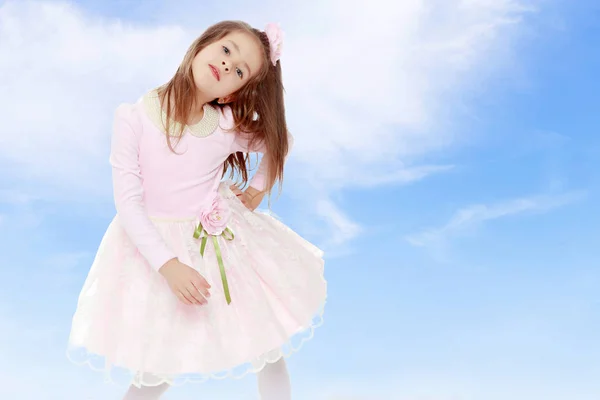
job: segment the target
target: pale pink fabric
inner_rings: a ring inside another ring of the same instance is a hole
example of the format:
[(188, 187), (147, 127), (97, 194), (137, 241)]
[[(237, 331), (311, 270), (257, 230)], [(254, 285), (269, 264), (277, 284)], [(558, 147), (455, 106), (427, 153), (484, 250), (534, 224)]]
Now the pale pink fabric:
[[(327, 293), (322, 252), (270, 214), (248, 210), (229, 188), (230, 182), (220, 182), (223, 163), (231, 152), (248, 150), (238, 134), (223, 131), (232, 123), (226, 109), (221, 116), (221, 128), (208, 137), (200, 138), (186, 134), (174, 154), (168, 148), (164, 136), (145, 114), (140, 103), (120, 106), (116, 113), (110, 161), (113, 167), (117, 214), (107, 229), (80, 294), (71, 329), (68, 355), (71, 360), (108, 373), (116, 370), (122, 372), (137, 385), (156, 385), (166, 382), (173, 384), (225, 376), (238, 377), (261, 370), (269, 362), (274, 362), (298, 349), (320, 323)], [(200, 241), (192, 237), (203, 210), (214, 203), (215, 196), (220, 196), (219, 207), (228, 207), (228, 226), (235, 235), (233, 240), (218, 239), (224, 262), (232, 300), (230, 305), (225, 300), (216, 254), (212, 241), (208, 243), (204, 257), (199, 255)], [(191, 307), (180, 302), (157, 269), (172, 256), (192, 267), (205, 277), (212, 287), (208, 305)], [(263, 163), (252, 184), (260, 189), (267, 166)]]

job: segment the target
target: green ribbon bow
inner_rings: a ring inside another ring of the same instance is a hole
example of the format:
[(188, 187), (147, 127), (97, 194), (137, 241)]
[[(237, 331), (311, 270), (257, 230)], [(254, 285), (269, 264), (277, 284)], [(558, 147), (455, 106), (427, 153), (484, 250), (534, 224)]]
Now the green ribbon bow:
[(234, 234), (228, 227), (219, 235), (209, 235), (206, 230), (203, 227), (201, 223), (199, 223), (195, 230), (193, 235), (195, 239), (203, 238), (201, 240), (200, 254), (203, 258), (207, 241), (209, 236), (212, 237), (212, 241), (214, 245), (215, 251), (219, 265), (220, 273), (227, 304), (231, 304), (231, 299), (225, 270), (220, 247), (218, 241), (218, 236), (222, 236), (226, 240), (230, 241), (234, 239)]

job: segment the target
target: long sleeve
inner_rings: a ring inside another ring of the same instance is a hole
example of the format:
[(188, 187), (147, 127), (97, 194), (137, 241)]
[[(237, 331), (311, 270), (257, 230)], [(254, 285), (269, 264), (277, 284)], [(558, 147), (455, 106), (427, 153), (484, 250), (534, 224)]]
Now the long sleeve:
[(139, 251), (145, 257), (152, 268), (158, 270), (165, 262), (177, 256), (169, 248), (149, 218), (144, 207), (143, 198), (142, 176), (138, 159), (139, 150), (138, 139), (141, 129), (134, 129), (138, 120), (133, 114), (132, 105), (122, 105), (116, 110), (111, 143), (110, 162), (112, 169), (114, 200), (118, 216), (123, 228)]
[[(262, 191), (266, 190), (268, 175), (268, 161), (265, 157), (261, 157), (257, 170), (254, 175), (250, 180), (249, 185), (250, 186), (257, 190)], [(248, 145), (248, 140), (242, 138), (238, 135), (236, 142), (235, 151), (250, 152), (254, 152), (264, 154), (266, 151), (264, 144), (260, 143), (251, 148)], [(293, 146), (293, 136), (289, 133), (288, 136), (289, 146), (288, 157)]]
[[(268, 175), (268, 160), (263, 156), (260, 161), (257, 170), (254, 175), (250, 180), (249, 185), (255, 189), (261, 191), (265, 191), (266, 187)], [(264, 156), (264, 152), (262, 152)]]

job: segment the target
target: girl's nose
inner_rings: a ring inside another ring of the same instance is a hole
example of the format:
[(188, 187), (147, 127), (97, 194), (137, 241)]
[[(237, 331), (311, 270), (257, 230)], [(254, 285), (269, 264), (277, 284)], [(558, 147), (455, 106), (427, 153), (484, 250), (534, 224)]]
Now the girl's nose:
[(230, 66), (228, 62), (224, 60), (223, 62), (222, 60), (222, 64), (226, 72), (229, 72), (230, 70)]

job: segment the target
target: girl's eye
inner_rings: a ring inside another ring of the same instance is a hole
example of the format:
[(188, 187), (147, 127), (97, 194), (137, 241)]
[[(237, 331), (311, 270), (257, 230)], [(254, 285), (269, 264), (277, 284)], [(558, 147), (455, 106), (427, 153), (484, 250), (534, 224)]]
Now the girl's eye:
[[(241, 78), (243, 78), (243, 71), (242, 71), (238, 68), (236, 68), (237, 75)], [(225, 46), (222, 46), (224, 52), (228, 55), (230, 54), (230, 50)]]

